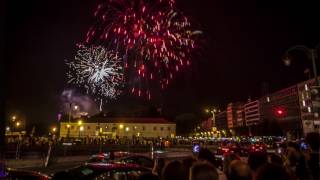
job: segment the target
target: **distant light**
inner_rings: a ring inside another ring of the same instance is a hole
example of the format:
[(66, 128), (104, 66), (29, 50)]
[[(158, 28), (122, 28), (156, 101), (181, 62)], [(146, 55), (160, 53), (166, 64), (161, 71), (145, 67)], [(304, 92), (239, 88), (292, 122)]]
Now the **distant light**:
[(67, 124), (67, 128), (70, 128), (70, 124)]
[(15, 121), (16, 120), (16, 116), (12, 116), (12, 120)]
[(270, 97), (268, 96), (267, 98), (267, 102), (270, 102)]
[(83, 131), (84, 129), (84, 127), (82, 125), (80, 128), (80, 131)]
[(302, 104), (305, 108), (306, 104), (305, 99), (304, 101), (303, 99)]
[(306, 91), (310, 90), (309, 89), (307, 84), (304, 85)]
[(288, 56), (284, 58), (283, 61), (286, 66), (290, 66), (291, 62), (290, 58)]
[(10, 131), (10, 127), (8, 125), (6, 128), (6, 131)]
[(312, 111), (310, 105), (308, 108), (308, 112), (311, 113)]
[(18, 128), (20, 126), (20, 122), (17, 122), (16, 125)]
[(56, 130), (55, 126), (52, 130), (54, 133)]
[(278, 111), (277, 109), (277, 114), (280, 115), (284, 114), (283, 113), (283, 110), (279, 109)]
[(82, 121), (80, 119), (78, 122), (79, 127), (81, 124), (82, 126)]
[(79, 108), (76, 104), (76, 106), (74, 106), (74, 109), (77, 110)]
[(126, 131), (128, 132), (130, 130), (129, 127), (126, 127), (125, 130)]
[(124, 125), (123, 127), (123, 124), (120, 124), (119, 127), (121, 129), (123, 129)]

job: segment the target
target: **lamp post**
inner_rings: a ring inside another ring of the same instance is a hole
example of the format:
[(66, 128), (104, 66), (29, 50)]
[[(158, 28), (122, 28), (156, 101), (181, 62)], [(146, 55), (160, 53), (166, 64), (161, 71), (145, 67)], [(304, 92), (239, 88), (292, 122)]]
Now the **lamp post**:
[(319, 48), (320, 44), (319, 43), (316, 47), (311, 49), (303, 45), (297, 45), (290, 48), (285, 52), (285, 57), (284, 55), (283, 61), (286, 66), (290, 66), (291, 62), (291, 60), (289, 54), (290, 52), (295, 50), (300, 51), (301, 51), (305, 52), (310, 60), (311, 60), (312, 64), (314, 77), (317, 89), (318, 87), (319, 89), (319, 81), (317, 73), (316, 60), (315, 60), (317, 56), (317, 51), (315, 51)]
[[(320, 47), (320, 43), (314, 48), (309, 48), (303, 45), (297, 45), (290, 48), (285, 52), (285, 57), (284, 55), (283, 61), (286, 66), (290, 66), (291, 62), (290, 55), (288, 54), (292, 51), (301, 51), (307, 54), (309, 60), (310, 59), (312, 63), (312, 65), (314, 78), (315, 82), (315, 87), (314, 85), (313, 89), (315, 93), (315, 101), (318, 102), (320, 101), (319, 96), (319, 92), (320, 84), (317, 72), (316, 62), (316, 58), (320, 57), (319, 56), (319, 55), (317, 52), (317, 51)], [(303, 125), (303, 133), (305, 133), (305, 130)], [(312, 103), (314, 108), (316, 107), (315, 104)], [(310, 110), (308, 109), (309, 112), (311, 112), (311, 108)], [(315, 110), (316, 113), (319, 110)], [(314, 116), (315, 117), (316, 117), (315, 113)]]
[(206, 109), (206, 111), (205, 109), (206, 113), (211, 113), (212, 115), (212, 131), (216, 131), (215, 120), (215, 113), (219, 112), (220, 111), (214, 108), (212, 109)]

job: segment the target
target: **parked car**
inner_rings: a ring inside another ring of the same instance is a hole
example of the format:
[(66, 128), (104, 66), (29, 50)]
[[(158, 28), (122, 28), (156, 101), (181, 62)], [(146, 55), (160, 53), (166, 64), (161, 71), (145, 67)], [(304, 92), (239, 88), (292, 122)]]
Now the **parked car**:
[(102, 179), (107, 180), (120, 180), (124, 179), (129, 180), (136, 180), (141, 173), (152, 172), (149, 169), (142, 167), (137, 164), (125, 163), (117, 162), (113, 162), (111, 163), (87, 163), (78, 167), (63, 171), (55, 173), (52, 178), (53, 180), (57, 179), (57, 180), (61, 179), (74, 180), (98, 180)]
[(8, 168), (6, 169), (4, 175), (5, 173), (4, 179), (9, 180), (50, 180), (51, 178), (51, 177), (45, 174), (39, 172), (33, 171), (29, 171), (17, 169)]
[(154, 164), (152, 159), (148, 157), (139, 155), (134, 155), (126, 157), (125, 157), (114, 160), (118, 162), (123, 162), (128, 163), (137, 164), (141, 166), (142, 167), (148, 168), (151, 169), (153, 168)]

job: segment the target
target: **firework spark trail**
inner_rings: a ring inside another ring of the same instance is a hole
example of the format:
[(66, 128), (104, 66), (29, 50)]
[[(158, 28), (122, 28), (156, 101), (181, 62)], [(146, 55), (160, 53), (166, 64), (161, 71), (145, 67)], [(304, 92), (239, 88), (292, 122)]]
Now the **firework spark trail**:
[[(110, 0), (107, 2), (99, 5), (94, 14), (98, 19), (95, 25), (92, 26), (87, 33), (86, 43), (91, 44), (103, 44), (120, 52), (125, 55), (124, 62), (124, 67), (131, 67), (135, 68), (135, 75), (142, 81), (156, 80), (162, 88), (166, 87), (168, 84), (181, 69), (191, 64), (191, 53), (196, 45), (196, 36), (202, 32), (194, 30), (187, 18), (181, 12), (176, 9), (174, 0)], [(137, 92), (140, 96), (141, 91), (135, 91), (133, 86), (133, 92)]]
[(120, 87), (122, 86), (123, 76), (123, 70), (122, 63), (121, 59), (115, 51), (107, 51), (104, 47), (100, 46), (92, 46), (90, 47), (80, 46), (78, 50), (74, 60), (67, 63), (69, 70), (67, 74), (68, 79), (68, 83), (72, 83), (78, 86), (83, 87), (87, 90), (87, 93), (91, 94), (100, 100), (107, 98), (112, 99), (116, 98), (121, 92)]

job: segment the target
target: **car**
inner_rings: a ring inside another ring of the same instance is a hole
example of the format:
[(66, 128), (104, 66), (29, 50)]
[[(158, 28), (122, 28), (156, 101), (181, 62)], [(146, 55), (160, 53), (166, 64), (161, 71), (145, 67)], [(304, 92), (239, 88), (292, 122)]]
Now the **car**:
[(252, 152), (266, 152), (267, 150), (266, 146), (262, 144), (254, 144), (250, 146), (249, 151)]
[(114, 161), (120, 162), (131, 163), (141, 165), (139, 166), (143, 167), (147, 168), (152, 169), (154, 165), (154, 163), (152, 159), (148, 157), (140, 155), (134, 155), (130, 156), (117, 159)]
[(116, 162), (113, 162), (109, 163), (87, 163), (83, 165), (67, 170), (58, 172), (54, 174), (52, 178), (53, 180), (57, 179), (77, 180), (100, 180), (104, 179), (109, 180), (107, 179), (114, 180), (118, 180), (122, 179), (133, 180), (137, 179), (140, 174), (145, 173), (149, 173), (152, 171), (148, 169), (143, 167), (142, 167), (137, 164), (126, 163)]
[(51, 178), (51, 177), (45, 174), (38, 172), (34, 171), (20, 170), (21, 169), (6, 168), (4, 174), (4, 179), (11, 180), (50, 180)]
[(100, 162), (103, 163), (109, 162), (115, 159), (119, 159), (120, 158), (129, 156), (130, 154), (129, 152), (125, 152), (121, 151), (116, 152), (110, 151), (112, 152), (108, 152), (96, 154), (92, 155), (87, 162), (90, 163)]
[(101, 162), (109, 162), (110, 160), (110, 153), (103, 153), (99, 154), (95, 154), (91, 156), (87, 162), (89, 163), (93, 163), (98, 162), (96, 163)]

